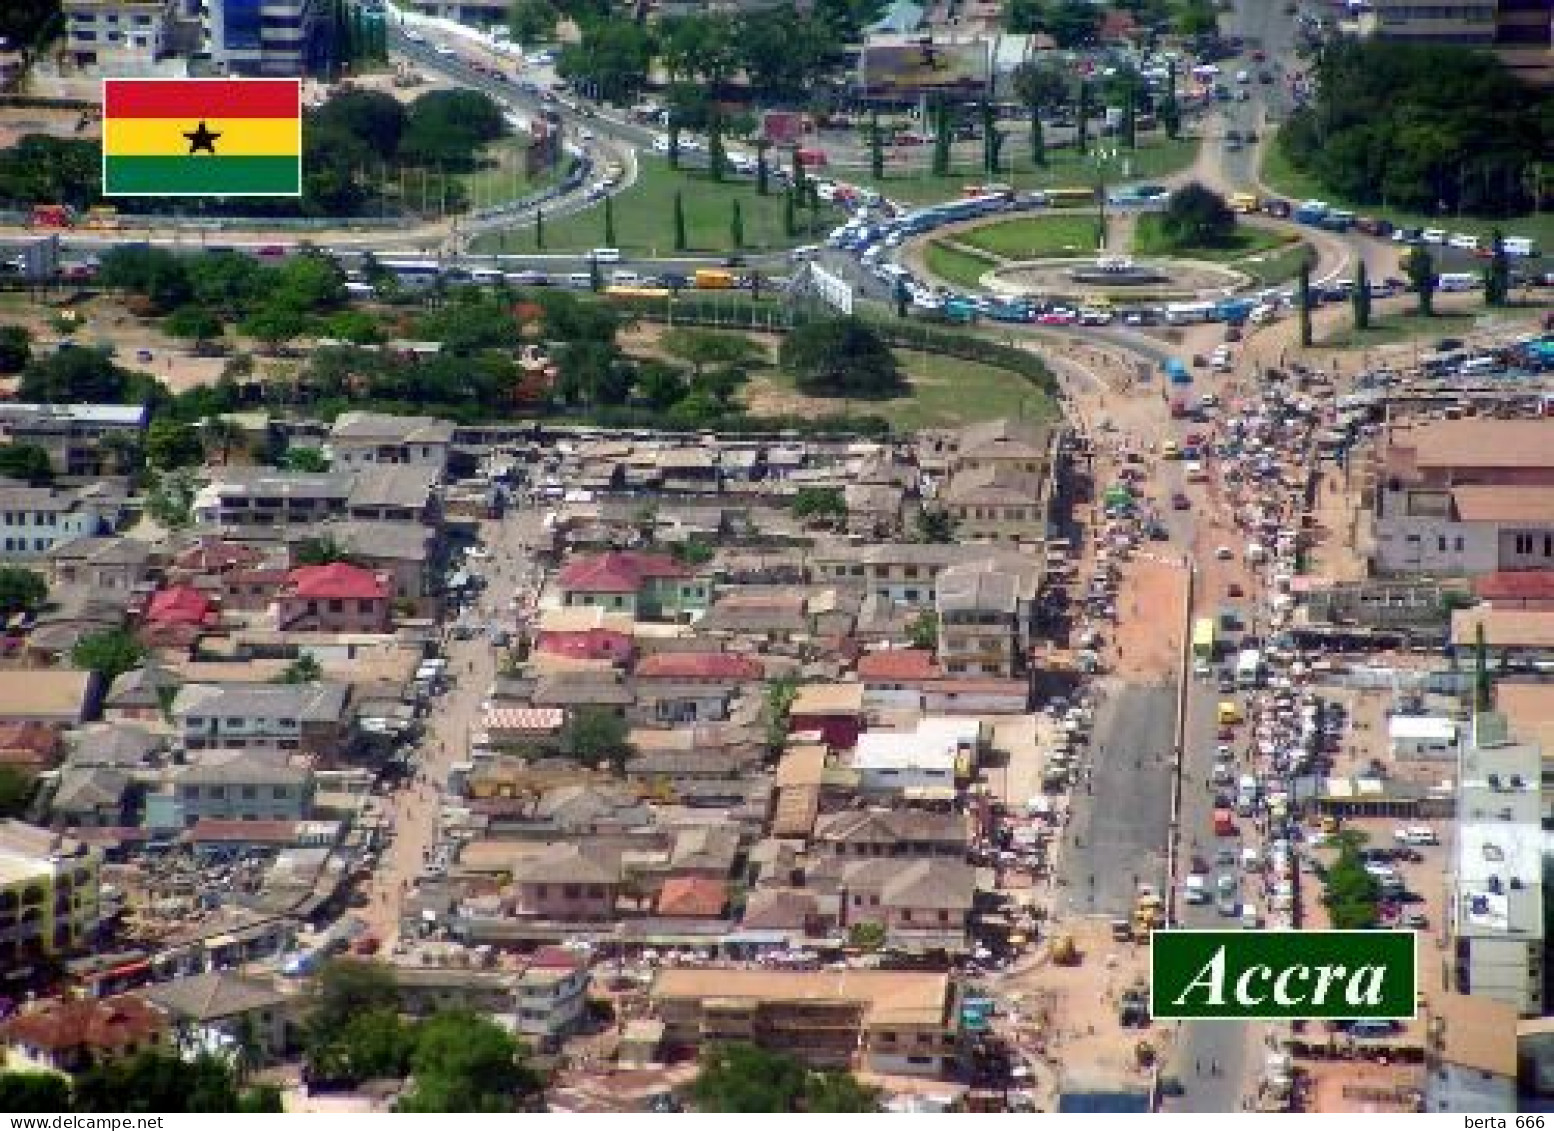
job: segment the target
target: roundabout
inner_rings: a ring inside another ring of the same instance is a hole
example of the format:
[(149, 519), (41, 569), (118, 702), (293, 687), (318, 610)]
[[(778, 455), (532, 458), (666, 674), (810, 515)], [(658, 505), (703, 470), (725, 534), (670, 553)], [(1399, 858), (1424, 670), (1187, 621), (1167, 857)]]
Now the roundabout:
[(1197, 260), (1153, 258), (1143, 260), (1104, 256), (1047, 258), (1001, 264), (985, 273), (979, 281), (992, 293), (1006, 297), (1038, 295), (1056, 297), (1103, 294), (1109, 298), (1132, 300), (1161, 300), (1188, 296), (1205, 298), (1223, 296), (1249, 287), (1254, 282), (1249, 276), (1224, 265)]

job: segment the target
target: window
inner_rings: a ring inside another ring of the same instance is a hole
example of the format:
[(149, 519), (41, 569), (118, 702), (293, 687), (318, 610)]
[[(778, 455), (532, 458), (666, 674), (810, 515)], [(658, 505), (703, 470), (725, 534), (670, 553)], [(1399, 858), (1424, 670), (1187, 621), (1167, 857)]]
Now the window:
[(333, 599), (328, 602), (329, 611), (333, 613), (340, 613), (344, 611), (344, 600)]
[(1447, 549), (1447, 539), (1443, 534), (1438, 537), (1438, 552), (1444, 553)]
[(581, 897), (581, 886), (573, 884), (571, 885), (563, 885), (563, 898), (576, 900)]
[(1514, 539), (1515, 541), (1515, 552), (1520, 555), (1530, 555), (1533, 551), (1533, 536), (1529, 534), (1517, 534)]
[(1459, 553), (1463, 553), (1465, 546), (1465, 539), (1461, 536), (1457, 536), (1455, 539), (1455, 551)]
[(257, 787), (249, 785), (241, 786), (240, 795), (244, 800), (253, 800), (257, 798)]
[(542, 899), (548, 897), (548, 885), (542, 884), (536, 886), (536, 893), (537, 897)]
[(289, 798), (290, 794), (289, 787), (283, 786), (276, 786), (271, 788), (275, 800), (284, 800)]

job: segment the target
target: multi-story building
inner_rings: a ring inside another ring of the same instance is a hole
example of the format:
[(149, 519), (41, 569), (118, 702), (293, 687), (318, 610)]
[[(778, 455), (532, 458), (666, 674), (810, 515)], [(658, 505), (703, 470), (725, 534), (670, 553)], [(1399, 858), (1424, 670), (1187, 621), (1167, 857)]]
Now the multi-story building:
[(560, 947), (542, 947), (531, 956), (514, 986), (514, 1017), (516, 1030), (524, 1036), (553, 1041), (577, 1031), (583, 1024), (591, 979), (587, 962), (579, 955)]
[(10, 560), (31, 560), (43, 558), (58, 544), (83, 537), (111, 532), (120, 508), (92, 487), (80, 490), (46, 487), (0, 486), (0, 553)]
[(711, 588), (710, 582), (667, 555), (635, 552), (612, 552), (572, 560), (561, 570), (557, 582), (563, 607), (596, 606), (612, 611), (628, 613), (638, 619), (674, 619), (684, 614), (706, 610)]
[(121, 536), (90, 536), (56, 544), (47, 554), (50, 584), (58, 586), (80, 586), (97, 590), (113, 590), (128, 593), (149, 579), (152, 569), (152, 544)]
[(348, 412), (338, 417), (331, 429), (326, 449), (334, 466), (350, 470), (386, 465), (408, 465), (432, 469), (440, 475), (445, 472), (454, 429), (451, 423), (436, 418), (413, 416), (404, 417), (370, 412)]
[(954, 523), (957, 537), (1030, 544), (1043, 542), (1048, 532), (1049, 502), (1046, 491), (1048, 480), (1045, 475), (992, 466), (985, 466), (956, 473), (940, 497), (943, 507)]
[(1411, 42), (1446, 43), (1493, 49), (1512, 73), (1532, 83), (1554, 82), (1554, 9), (1544, 0), (1372, 0), (1374, 33), (1379, 37)]
[[(130, 454), (140, 445), (148, 422), (149, 409), (142, 405), (56, 405), (25, 403), (0, 403), (0, 439), (7, 443), (37, 445), (47, 453), (54, 473), (74, 477), (97, 477), (105, 474), (129, 472), (132, 462)], [(67, 29), (74, 42), (79, 15), (89, 12), (106, 17), (114, 7), (126, 12), (125, 18), (141, 18), (135, 9), (168, 6), (164, 4), (111, 5), (102, 0), (71, 0), (66, 5)]]
[(990, 559), (948, 568), (939, 578), (935, 604), (939, 622), (937, 645), (939, 664), (951, 675), (994, 675), (1008, 678), (1025, 671), (1030, 648), (1034, 640), (1041, 575), (1039, 564), (1032, 560), (1008, 563)]
[(216, 749), (302, 751), (330, 754), (344, 742), (351, 689), (344, 685), (320, 682), (295, 685), (271, 684), (187, 684), (179, 690), (170, 710), (187, 750)]
[(649, 997), (670, 1046), (695, 1047), (710, 1043), (746, 1042), (793, 1055), (820, 1069), (858, 1067), (882, 1073), (936, 1077), (952, 1070), (958, 1046), (958, 996), (952, 979), (943, 973), (852, 969), (844, 971), (784, 971), (751, 969), (664, 969), (656, 975)]
[(345, 514), (347, 502), (355, 485), (355, 475), (343, 473), (314, 473), (232, 468), (224, 470), (219, 478), (198, 491), (192, 507), (196, 524), (207, 527), (241, 529), (308, 525)]
[(1427, 1074), (1425, 1088), (1425, 1111), (1434, 1113), (1491, 1112), (1517, 1112), (1518, 1061), (1517, 1012), (1513, 1006), (1489, 998), (1457, 994), (1432, 994), (1425, 1014)]
[(18, 970), (40, 955), (60, 955), (89, 943), (97, 933), (100, 916), (100, 851), (84, 842), (16, 820), (0, 821), (0, 969)]
[(1548, 443), (1548, 424), (1542, 420), (1462, 419), (1393, 428), (1379, 450), (1371, 482), (1373, 565), (1377, 573), (1473, 574), (1554, 567), (1554, 455)]
[[(65, 24), (67, 55), (76, 66), (98, 68), (107, 73), (133, 74), (142, 72), (166, 53), (169, 26), (174, 14), (175, 0), (64, 0), (62, 7)], [(146, 409), (135, 406), (143, 417)]]
[(310, 816), (314, 791), (314, 774), (309, 768), (291, 763), (286, 755), (262, 750), (206, 750), (197, 755), (195, 761), (176, 775), (173, 784), (176, 807), (185, 827), (191, 827), (201, 820), (235, 821), (302, 821)]
[(231, 75), (292, 77), (319, 73), (328, 66), (333, 48), (332, 24), (329, 18), (329, 5), (322, 0), (203, 0), (206, 47), (216, 69)]
[(450, 20), (477, 27), (496, 26), (506, 26), (513, 0), (411, 0), (404, 6), (421, 15)]
[(357, 633), (382, 633), (390, 631), (392, 623), (392, 588), (387, 578), (350, 563), (336, 562), (325, 565), (299, 567), (290, 571), (276, 598), (274, 621), (279, 631), (311, 631)]
[(1452, 980), (1455, 991), (1505, 1002), (1524, 1016), (1540, 1016), (1543, 1012), (1545, 922), (1544, 917), (1542, 759), (1539, 745), (1510, 740), (1503, 715), (1484, 713), (1475, 718), (1471, 739), (1463, 744), (1459, 762), (1457, 816), (1447, 889), (1450, 900), (1448, 928), (1453, 946)]

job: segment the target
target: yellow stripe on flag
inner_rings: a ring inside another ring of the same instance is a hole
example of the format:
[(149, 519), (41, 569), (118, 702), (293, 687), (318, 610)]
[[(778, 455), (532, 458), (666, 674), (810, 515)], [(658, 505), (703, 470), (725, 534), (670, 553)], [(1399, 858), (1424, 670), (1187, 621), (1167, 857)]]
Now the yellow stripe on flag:
[[(218, 135), (212, 144), (215, 158), (226, 156), (290, 156), (300, 153), (300, 127), (298, 119), (229, 118), (217, 119), (207, 118), (205, 122), (207, 130)], [(189, 156), (191, 142), (184, 134), (197, 132), (200, 120), (141, 118), (137, 119), (108, 119), (104, 121), (103, 151), (107, 157), (136, 156)], [(211, 157), (210, 151), (202, 149), (192, 156)]]

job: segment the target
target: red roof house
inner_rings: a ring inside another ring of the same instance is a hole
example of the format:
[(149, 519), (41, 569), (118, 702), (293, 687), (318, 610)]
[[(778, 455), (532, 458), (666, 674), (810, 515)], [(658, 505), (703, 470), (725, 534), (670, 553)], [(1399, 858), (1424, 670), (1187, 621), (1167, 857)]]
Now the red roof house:
[(728, 902), (728, 888), (726, 882), (699, 876), (677, 876), (666, 879), (660, 890), (657, 902), (657, 912), (660, 916), (678, 918), (717, 918), (723, 914)]
[(143, 619), (149, 624), (165, 625), (180, 624), (198, 626), (208, 624), (215, 616), (215, 604), (209, 597), (192, 586), (175, 585), (152, 594)]
[(1493, 572), (1476, 578), (1473, 583), (1474, 594), (1480, 599), (1498, 607), (1544, 608), (1554, 606), (1554, 571), (1539, 570)]
[(635, 675), (640, 679), (659, 679), (693, 683), (700, 682), (718, 683), (754, 681), (764, 678), (764, 666), (753, 658), (722, 652), (661, 652), (645, 656), (636, 664)]
[(914, 649), (892, 649), (865, 653), (857, 659), (856, 670), (860, 680), (873, 685), (907, 683), (942, 678), (943, 674), (931, 650)]
[(557, 579), (564, 607), (597, 606), (643, 618), (672, 617), (690, 611), (707, 609), (710, 584), (668, 555), (636, 552), (609, 552), (576, 558), (563, 568)]
[(326, 565), (298, 567), (290, 571), (276, 598), (276, 625), (280, 630), (379, 633), (390, 631), (392, 586), (386, 576), (346, 562), (334, 562)]
[(49, 1000), (18, 1014), (0, 1026), (0, 1040), (6, 1045), (9, 1057), (8, 1067), (25, 1070), (31, 1068), (71, 1073), (94, 1063), (131, 1055), (164, 1042), (171, 1028), (167, 1015), (142, 999), (130, 994), (103, 999)]

